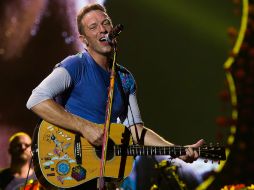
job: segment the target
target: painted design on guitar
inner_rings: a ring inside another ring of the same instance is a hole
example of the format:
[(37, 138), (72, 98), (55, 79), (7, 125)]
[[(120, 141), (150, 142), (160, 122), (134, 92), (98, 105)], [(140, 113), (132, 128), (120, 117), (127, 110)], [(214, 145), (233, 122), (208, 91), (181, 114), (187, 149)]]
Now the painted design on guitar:
[(53, 176), (55, 176), (55, 173), (48, 173), (47, 175), (48, 177)]
[(48, 162), (44, 162), (43, 165), (46, 167), (54, 164), (54, 162), (52, 161), (46, 161)]
[(73, 180), (73, 178), (69, 177), (67, 177), (57, 176), (57, 180), (61, 182), (63, 185), (64, 183), (64, 181), (67, 180)]
[(55, 156), (50, 159), (51, 161), (60, 160), (65, 160), (69, 162), (69, 163), (73, 163), (77, 162), (73, 159), (69, 157), (67, 153), (65, 153), (62, 157), (56, 156)]
[[(66, 135), (66, 131), (56, 127), (49, 125), (46, 129), (45, 133), (43, 136), (43, 140), (48, 143), (50, 147), (47, 152), (45, 157), (41, 158), (42, 164), (44, 167), (46, 174), (47, 177), (53, 177), (62, 184), (67, 180), (69, 181), (72, 180), (80, 181), (86, 178), (86, 174), (87, 172), (85, 168), (77, 164), (76, 160), (72, 158), (69, 154), (71, 151), (68, 149), (72, 146), (74, 146), (74, 144), (71, 140), (73, 139), (67, 134)], [(72, 166), (71, 164), (76, 164)]]
[(72, 173), (71, 175), (75, 180), (80, 181), (86, 178), (86, 171), (87, 173), (86, 169), (79, 165), (77, 166), (72, 168)]
[(59, 175), (67, 175), (68, 174), (70, 170), (70, 166), (68, 162), (64, 160), (63, 160), (59, 162), (58, 161), (56, 168), (58, 169), (56, 170)]

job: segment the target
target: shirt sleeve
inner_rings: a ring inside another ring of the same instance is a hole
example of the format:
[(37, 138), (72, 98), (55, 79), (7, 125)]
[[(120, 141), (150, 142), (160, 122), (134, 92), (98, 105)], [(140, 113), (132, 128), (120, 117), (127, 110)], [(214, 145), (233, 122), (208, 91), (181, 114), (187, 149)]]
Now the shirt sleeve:
[(123, 122), (124, 125), (128, 127), (129, 127), (135, 124), (143, 124), (143, 123), (140, 112), (137, 101), (136, 93), (134, 93), (129, 95), (129, 103), (128, 107), (127, 116), (124, 118), (122, 118)]
[(52, 99), (59, 95), (71, 86), (72, 81), (70, 75), (66, 69), (62, 67), (57, 67), (57, 68), (53, 70), (53, 72), (49, 75), (33, 90), (31, 95), (26, 104), (27, 108), (30, 109), (34, 106), (48, 99)]

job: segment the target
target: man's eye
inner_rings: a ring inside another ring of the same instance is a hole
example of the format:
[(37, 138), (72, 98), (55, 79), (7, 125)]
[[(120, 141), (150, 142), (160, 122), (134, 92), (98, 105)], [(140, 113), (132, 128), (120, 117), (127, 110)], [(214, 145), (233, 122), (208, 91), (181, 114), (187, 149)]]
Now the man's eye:
[(96, 29), (96, 25), (93, 25), (88, 28), (91, 30), (95, 30)]
[(31, 146), (31, 144), (25, 144), (25, 145), (27, 148)]
[(110, 20), (109, 22), (108, 20), (104, 22), (104, 25), (110, 25)]

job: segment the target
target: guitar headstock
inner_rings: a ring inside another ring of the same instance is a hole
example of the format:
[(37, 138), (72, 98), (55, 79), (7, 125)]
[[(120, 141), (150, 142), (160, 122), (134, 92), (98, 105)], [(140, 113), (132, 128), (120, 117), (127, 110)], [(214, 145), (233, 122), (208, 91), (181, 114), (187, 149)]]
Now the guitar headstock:
[(200, 150), (200, 157), (207, 159), (213, 160), (216, 161), (222, 160), (226, 160), (226, 158), (225, 147), (219, 145), (219, 143), (218, 143), (215, 145), (214, 146), (211, 142), (208, 146), (207, 144), (201, 146), (199, 150)]

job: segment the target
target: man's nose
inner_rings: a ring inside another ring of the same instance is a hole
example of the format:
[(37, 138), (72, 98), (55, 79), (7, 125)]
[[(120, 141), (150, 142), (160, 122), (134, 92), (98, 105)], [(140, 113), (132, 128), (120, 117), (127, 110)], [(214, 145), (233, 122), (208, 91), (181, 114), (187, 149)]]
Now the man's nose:
[(100, 24), (102, 25), (99, 25), (99, 28), (101, 33), (105, 33), (107, 31), (104, 25)]
[(27, 147), (26, 144), (21, 144), (22, 151), (23, 149), (24, 151)]

